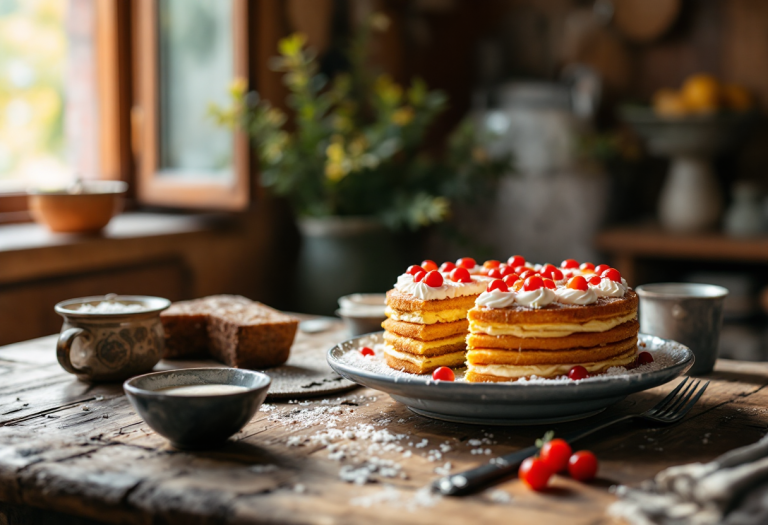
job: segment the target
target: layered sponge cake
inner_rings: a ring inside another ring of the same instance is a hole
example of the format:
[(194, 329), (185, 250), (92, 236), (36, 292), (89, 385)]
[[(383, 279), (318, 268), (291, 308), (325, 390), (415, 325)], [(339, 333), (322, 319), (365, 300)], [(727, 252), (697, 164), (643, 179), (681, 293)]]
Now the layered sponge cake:
[(424, 261), (421, 266), (411, 266), (405, 274), (399, 276), (394, 288), (387, 293), (387, 320), (381, 325), (385, 330), (384, 339), (386, 344), (384, 350), (386, 362), (391, 368), (417, 374), (426, 374), (442, 366), (453, 367), (465, 365), (466, 341), (469, 323), (466, 313), (475, 306), (475, 301), (486, 287), (486, 282), (470, 273), (477, 266), (472, 259), (465, 258), (458, 261), (458, 266), (448, 262), (439, 268), (433, 261)]
[(531, 377), (552, 378), (566, 375), (577, 366), (588, 374), (601, 373), (614, 366), (631, 366), (637, 361), (637, 337), (639, 326), (637, 319), (638, 298), (615, 269), (598, 267), (599, 275), (593, 265), (573, 268), (572, 262), (566, 261), (563, 269), (548, 265), (527, 269), (519, 266), (520, 274), (511, 274), (490, 283), (487, 290), (477, 298), (476, 306), (468, 312), (469, 328), (466, 379), (471, 382), (511, 381)]

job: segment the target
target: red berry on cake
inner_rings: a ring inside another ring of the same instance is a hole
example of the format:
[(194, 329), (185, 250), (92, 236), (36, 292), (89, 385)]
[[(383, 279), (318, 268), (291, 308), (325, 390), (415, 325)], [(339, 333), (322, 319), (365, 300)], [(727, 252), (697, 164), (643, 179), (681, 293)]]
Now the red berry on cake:
[(526, 291), (534, 291), (539, 289), (543, 287), (544, 285), (543, 279), (537, 275), (533, 275), (524, 279), (524, 284), (523, 289)]
[(524, 285), (524, 281), (522, 279), (518, 279), (514, 284), (511, 289), (511, 291), (516, 292), (518, 292), (522, 289)]
[(600, 264), (595, 268), (595, 272), (598, 276), (603, 274), (602, 273), (609, 268), (611, 267), (605, 264)]
[(579, 380), (584, 379), (588, 377), (588, 372), (582, 365), (578, 365), (571, 368), (567, 376), (572, 380)]
[(503, 274), (499, 268), (492, 268), (487, 273), (488, 277), (494, 278), (498, 279), (503, 278)]
[(554, 290), (557, 288), (556, 284), (551, 279), (545, 278), (544, 277), (543, 282), (545, 287), (549, 289)]
[(589, 289), (588, 284), (585, 278), (581, 276), (574, 276), (568, 281), (567, 286), (568, 288), (576, 290), (586, 291)]
[(458, 266), (463, 267), (468, 269), (472, 269), (476, 266), (476, 262), (473, 258), (465, 257), (466, 258), (461, 258), (456, 261), (456, 266)]
[(520, 280), (518, 275), (513, 273), (505, 276), (504, 275), (503, 280), (508, 286), (512, 286), (513, 285), (518, 281)]
[(409, 266), (406, 273), (412, 275), (416, 275), (418, 272), (425, 271), (425, 270), (422, 266), (416, 265), (413, 265)]
[(438, 271), (431, 271), (424, 277), (423, 281), (426, 285), (434, 288), (439, 287), (443, 285), (444, 281), (442, 274)]
[(499, 269), (502, 275), (502, 277), (505, 277), (509, 275), (516, 275), (514, 270), (515, 269), (510, 266), (506, 265), (501, 265)]
[(601, 275), (602, 278), (606, 278), (612, 281), (617, 282), (621, 282), (621, 277), (620, 273), (616, 270), (612, 268), (608, 268), (610, 269), (605, 270)]
[(450, 368), (444, 366), (438, 368), (434, 370), (432, 376), (433, 380), (450, 381), (455, 381), (455, 376), (453, 370)]
[(518, 274), (519, 275), (526, 271), (532, 270), (526, 266), (522, 265), (520, 265), (513, 268), (514, 272)]
[(471, 282), (471, 277), (468, 270), (462, 267), (457, 267), (452, 270), (450, 274), (450, 279), (454, 282), (463, 283), (467, 283)]
[(360, 351), (360, 353), (364, 356), (371, 356), (375, 355), (374, 351), (371, 348), (367, 347), (363, 347)]
[(508, 265), (514, 268), (518, 267), (519, 266), (524, 266), (526, 261), (525, 258), (519, 255), (514, 255), (508, 259)]
[(600, 284), (601, 280), (601, 278), (597, 275), (593, 275), (588, 281), (588, 283), (592, 285), (597, 286)]
[(647, 364), (654, 362), (654, 358), (653, 357), (649, 352), (644, 351), (639, 353), (637, 360), (638, 365), (642, 365)]
[(445, 262), (440, 266), (439, 270), (440, 272), (447, 273), (451, 272), (452, 270), (456, 268), (455, 264), (451, 262)]
[(581, 264), (579, 268), (583, 271), (586, 272), (594, 272), (595, 268), (595, 264), (588, 262), (586, 262)]
[(498, 290), (502, 292), (509, 292), (509, 289), (507, 285), (502, 279), (497, 279), (489, 283), (486, 292), (493, 292), (494, 290)]
[(430, 260), (426, 260), (421, 263), (421, 268), (422, 266), (423, 270), (429, 272), (429, 271), (438, 270), (438, 266), (437, 265), (434, 261)]
[(546, 264), (542, 269), (540, 273), (542, 277), (544, 277), (554, 280), (552, 281), (563, 280), (563, 272), (562, 272), (551, 264)]
[(562, 262), (560, 266), (560, 267), (564, 269), (578, 269), (579, 267), (579, 263), (575, 260), (571, 259), (567, 259), (563, 261)]
[(495, 268), (499, 268), (500, 264), (501, 264), (500, 261), (496, 260), (489, 260), (484, 262), (483, 266), (484, 268), (489, 270)]
[(519, 274), (521, 279), (525, 280), (526, 279), (537, 274), (534, 270), (530, 269), (526, 269), (526, 270)]
[(422, 281), (427, 274), (428, 273), (424, 271), (420, 271), (414, 275), (413, 278), (414, 282), (422, 282)]

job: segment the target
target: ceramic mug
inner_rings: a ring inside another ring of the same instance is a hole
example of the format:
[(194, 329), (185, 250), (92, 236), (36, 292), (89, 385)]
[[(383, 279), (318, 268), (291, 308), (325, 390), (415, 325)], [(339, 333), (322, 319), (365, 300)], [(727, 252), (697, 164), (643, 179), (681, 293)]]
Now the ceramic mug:
[(707, 284), (683, 283), (658, 283), (639, 286), (635, 290), (639, 297), (639, 313), (640, 331), (647, 334), (674, 340), (690, 348), (696, 359), (689, 373), (693, 375), (709, 373), (713, 369), (718, 353), (720, 332), (723, 318), (723, 303), (729, 292), (725, 287)]
[(122, 296), (110, 295), (72, 299), (58, 303), (54, 310), (65, 319), (57, 344), (57, 357), (60, 364), (67, 372), (74, 374), (82, 381), (122, 381), (133, 376), (151, 371), (162, 357), (164, 349), (164, 333), (159, 314), (170, 306), (170, 301), (164, 298), (145, 296)]

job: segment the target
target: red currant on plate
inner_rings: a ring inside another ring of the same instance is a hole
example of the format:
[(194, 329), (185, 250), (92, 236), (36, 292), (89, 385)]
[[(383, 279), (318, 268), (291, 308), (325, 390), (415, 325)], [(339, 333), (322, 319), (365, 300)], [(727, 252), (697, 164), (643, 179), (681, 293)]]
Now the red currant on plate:
[(502, 279), (497, 279), (488, 284), (486, 292), (493, 292), (494, 290), (498, 290), (502, 292), (508, 292), (509, 290), (507, 285)]
[(579, 263), (575, 260), (571, 259), (567, 259), (562, 262), (560, 267), (564, 269), (575, 269), (579, 268)]
[(455, 264), (451, 262), (445, 262), (440, 266), (439, 270), (440, 272), (447, 273), (451, 272), (452, 270), (456, 268)]
[(572, 453), (571, 447), (565, 440), (557, 438), (546, 442), (541, 447), (539, 455), (541, 459), (549, 468), (552, 472), (556, 473), (564, 470), (567, 466)]
[(508, 259), (508, 265), (514, 268), (518, 267), (519, 266), (524, 266), (526, 261), (525, 258), (519, 255), (514, 255)]
[(529, 457), (521, 463), (518, 473), (519, 478), (530, 488), (536, 491), (540, 491), (547, 487), (549, 480), (553, 473), (541, 458), (533, 457)]
[(567, 287), (571, 289), (583, 291), (588, 291), (588, 284), (585, 278), (581, 276), (574, 276), (567, 282)]
[(455, 376), (453, 370), (450, 368), (444, 366), (438, 368), (434, 370), (432, 376), (433, 380), (450, 381), (455, 381)]
[(423, 271), (419, 271), (418, 273), (413, 276), (414, 283), (415, 282), (422, 282), (422, 281), (427, 274), (427, 272)]
[(421, 263), (421, 267), (426, 271), (428, 272), (429, 271), (438, 270), (438, 266), (437, 265), (434, 261), (430, 260), (426, 260)]
[(472, 269), (476, 266), (476, 262), (473, 258), (465, 257), (466, 258), (461, 258), (456, 261), (456, 266), (460, 266), (468, 269)]
[(588, 373), (585, 367), (580, 365), (576, 365), (570, 369), (568, 375), (569, 379), (574, 380), (579, 380), (584, 379), (588, 377)]
[(601, 264), (596, 267), (595, 268), (595, 273), (599, 276), (606, 270), (610, 268), (611, 267), (605, 264)]
[(524, 284), (523, 289), (526, 291), (534, 291), (539, 289), (543, 287), (544, 283), (541, 277), (537, 275), (532, 275), (524, 279)]
[(571, 477), (579, 481), (588, 481), (592, 479), (596, 476), (598, 469), (598, 461), (595, 455), (589, 451), (578, 451), (572, 455), (568, 461), (568, 471)]
[(371, 356), (375, 355), (374, 350), (369, 347), (363, 347), (360, 351), (360, 353), (364, 356)]
[(424, 268), (418, 265), (411, 265), (407, 270), (406, 274), (415, 275), (421, 271), (425, 271)]
[(654, 358), (653, 357), (649, 352), (645, 351), (639, 353), (637, 360), (638, 365), (642, 365), (647, 364), (654, 362)]
[(616, 270), (612, 268), (608, 268), (610, 269), (605, 270), (601, 275), (602, 278), (606, 278), (611, 280), (612, 281), (617, 282), (621, 282), (621, 277), (620, 273)]
[(444, 281), (443, 277), (441, 273), (437, 271), (431, 271), (427, 273), (423, 280), (424, 283), (429, 286), (434, 288), (439, 287), (443, 285)]
[(456, 267), (451, 271), (450, 275), (450, 279), (454, 282), (463, 283), (467, 283), (471, 282), (471, 277), (467, 269), (462, 267)]

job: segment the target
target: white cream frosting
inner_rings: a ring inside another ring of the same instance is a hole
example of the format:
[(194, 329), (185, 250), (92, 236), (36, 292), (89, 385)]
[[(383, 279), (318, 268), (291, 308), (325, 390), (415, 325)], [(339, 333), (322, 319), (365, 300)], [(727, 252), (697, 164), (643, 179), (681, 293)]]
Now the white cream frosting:
[(490, 292), (484, 292), (476, 299), (476, 305), (495, 309), (509, 307), (515, 303), (515, 292), (504, 292), (500, 290), (494, 290)]
[(622, 283), (616, 282), (606, 278), (602, 278), (599, 285), (589, 285), (593, 289), (599, 297), (624, 297), (626, 290)]
[(413, 296), (421, 300), (436, 300), (480, 294), (486, 287), (486, 283), (474, 279), (469, 283), (460, 283), (454, 282), (447, 278), (444, 278), (443, 286), (435, 287), (429, 286), (423, 282), (414, 282), (413, 276), (409, 274), (403, 274), (398, 277), (397, 283), (393, 286), (396, 290)]
[(579, 305), (586, 305), (591, 304), (597, 301), (598, 296), (594, 289), (590, 287), (585, 291), (564, 287), (556, 290), (557, 301), (564, 304)]
[(550, 304), (555, 300), (556, 296), (554, 291), (546, 287), (542, 287), (532, 291), (526, 291), (522, 290), (515, 295), (515, 302), (523, 306), (534, 308), (541, 308)]

